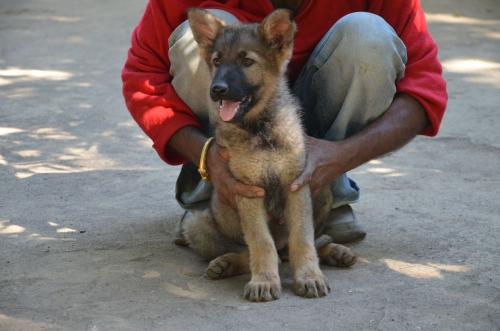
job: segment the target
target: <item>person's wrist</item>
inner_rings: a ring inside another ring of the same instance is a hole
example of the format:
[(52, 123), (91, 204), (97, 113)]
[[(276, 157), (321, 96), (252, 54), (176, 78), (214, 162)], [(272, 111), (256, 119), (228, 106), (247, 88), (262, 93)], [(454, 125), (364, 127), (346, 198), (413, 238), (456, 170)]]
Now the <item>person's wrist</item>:
[(350, 141), (346, 140), (341, 141), (329, 142), (330, 156), (330, 163), (335, 169), (335, 170), (341, 174), (346, 172), (352, 169), (355, 162), (356, 157), (357, 153), (357, 146), (354, 146)]
[(206, 181), (209, 181), (208, 158), (210, 152), (210, 148), (213, 142), (214, 138), (210, 136), (205, 142), (202, 148), (199, 161), (198, 170), (202, 179)]
[(215, 159), (217, 153), (216, 148), (217, 147), (215, 141), (211, 143), (208, 149), (206, 159), (206, 164), (207, 170), (210, 174), (212, 169), (213, 171)]

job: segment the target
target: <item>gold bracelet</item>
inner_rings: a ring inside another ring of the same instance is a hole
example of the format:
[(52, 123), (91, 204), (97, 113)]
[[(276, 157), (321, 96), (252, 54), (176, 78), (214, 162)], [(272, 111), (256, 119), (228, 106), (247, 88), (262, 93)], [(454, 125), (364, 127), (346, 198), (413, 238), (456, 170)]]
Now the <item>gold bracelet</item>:
[(198, 171), (202, 179), (202, 180), (209, 181), (209, 175), (207, 170), (206, 163), (207, 153), (210, 145), (214, 138), (215, 137), (211, 137), (207, 139), (207, 140), (204, 144), (201, 152), (199, 164)]

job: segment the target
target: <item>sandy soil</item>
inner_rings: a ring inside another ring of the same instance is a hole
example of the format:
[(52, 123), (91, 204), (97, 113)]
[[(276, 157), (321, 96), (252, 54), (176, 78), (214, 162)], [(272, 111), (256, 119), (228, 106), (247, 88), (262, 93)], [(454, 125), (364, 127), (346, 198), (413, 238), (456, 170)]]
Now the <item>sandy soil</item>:
[(366, 240), (352, 247), (361, 257), (360, 263), (350, 270), (325, 268), (334, 292), (323, 300), (307, 300), (296, 297), (290, 292), (291, 279), (286, 264), (283, 269), (284, 295), (278, 302), (251, 305), (239, 296), (248, 276), (213, 282), (202, 277), (206, 265), (189, 251), (171, 244), (175, 222), (182, 213), (172, 197), (177, 168), (166, 167), (155, 154), (148, 141), (132, 121), (123, 105), (119, 73), (128, 47), (129, 36), (142, 11), (145, 1), (115, 0), (102, 1), (22, 0), (0, 2), (0, 330), (228, 330), (232, 329), (341, 330), (500, 330), (500, 177), (500, 4), (493, 0), (423, 0), (431, 29), (441, 48), (440, 54), (449, 86), (450, 104), (439, 138), (420, 138), (391, 156), (373, 161), (351, 173), (362, 186), (363, 198), (355, 207), (369, 234)]

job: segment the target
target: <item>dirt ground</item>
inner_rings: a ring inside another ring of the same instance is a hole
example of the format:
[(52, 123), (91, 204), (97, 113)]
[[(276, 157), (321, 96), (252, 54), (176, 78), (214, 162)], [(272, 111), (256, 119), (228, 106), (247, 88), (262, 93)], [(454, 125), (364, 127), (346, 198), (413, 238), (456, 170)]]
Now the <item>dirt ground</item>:
[(248, 275), (216, 282), (203, 278), (205, 264), (191, 252), (171, 244), (175, 222), (182, 214), (173, 197), (175, 179), (179, 169), (164, 165), (129, 116), (121, 96), (120, 70), (128, 48), (130, 32), (140, 17), (145, 1), (119, 0), (96, 1), (32, 0), (0, 1), (0, 330), (241, 330), (264, 329), (303, 330), (500, 330), (500, 115), (500, 2), (493, 0), (423, 0), (432, 32), (438, 43), (451, 98), (440, 136), (433, 139), (421, 137), (391, 156), (371, 162), (351, 173), (362, 187), (362, 200), (354, 207), (369, 234), (364, 241), (352, 247), (362, 259), (352, 270), (324, 268), (334, 290), (326, 299), (309, 300), (296, 297), (290, 290), (291, 278), (287, 265), (283, 265), (284, 293), (279, 301), (262, 304), (247, 303), (240, 295)]

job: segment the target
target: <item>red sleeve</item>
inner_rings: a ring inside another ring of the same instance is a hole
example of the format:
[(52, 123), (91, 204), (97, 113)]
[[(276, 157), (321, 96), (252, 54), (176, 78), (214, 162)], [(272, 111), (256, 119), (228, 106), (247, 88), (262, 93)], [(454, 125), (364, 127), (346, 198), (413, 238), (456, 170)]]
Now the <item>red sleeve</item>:
[(448, 98), (446, 88), (446, 83), (442, 76), (442, 68), (438, 58), (438, 49), (427, 28), (424, 13), (418, 0), (377, 0), (370, 3), (370, 11), (379, 14), (392, 26), (403, 41), (407, 49), (408, 59), (404, 78), (397, 83), (397, 93), (404, 93), (412, 96), (424, 107), (430, 124), (421, 134), (432, 136), (437, 134), (445, 111)]
[(131, 43), (126, 62), (122, 71), (123, 93), (127, 106), (133, 118), (147, 135), (152, 139), (154, 148), (162, 159), (169, 164), (175, 165), (187, 162), (180, 155), (166, 148), (169, 140), (179, 129), (188, 126), (202, 127), (197, 118), (186, 105), (177, 95), (171, 83), (172, 78), (169, 72), (170, 63), (168, 57), (168, 38), (173, 30), (164, 14), (161, 2), (152, 0), (148, 4), (140, 22), (132, 34)]

